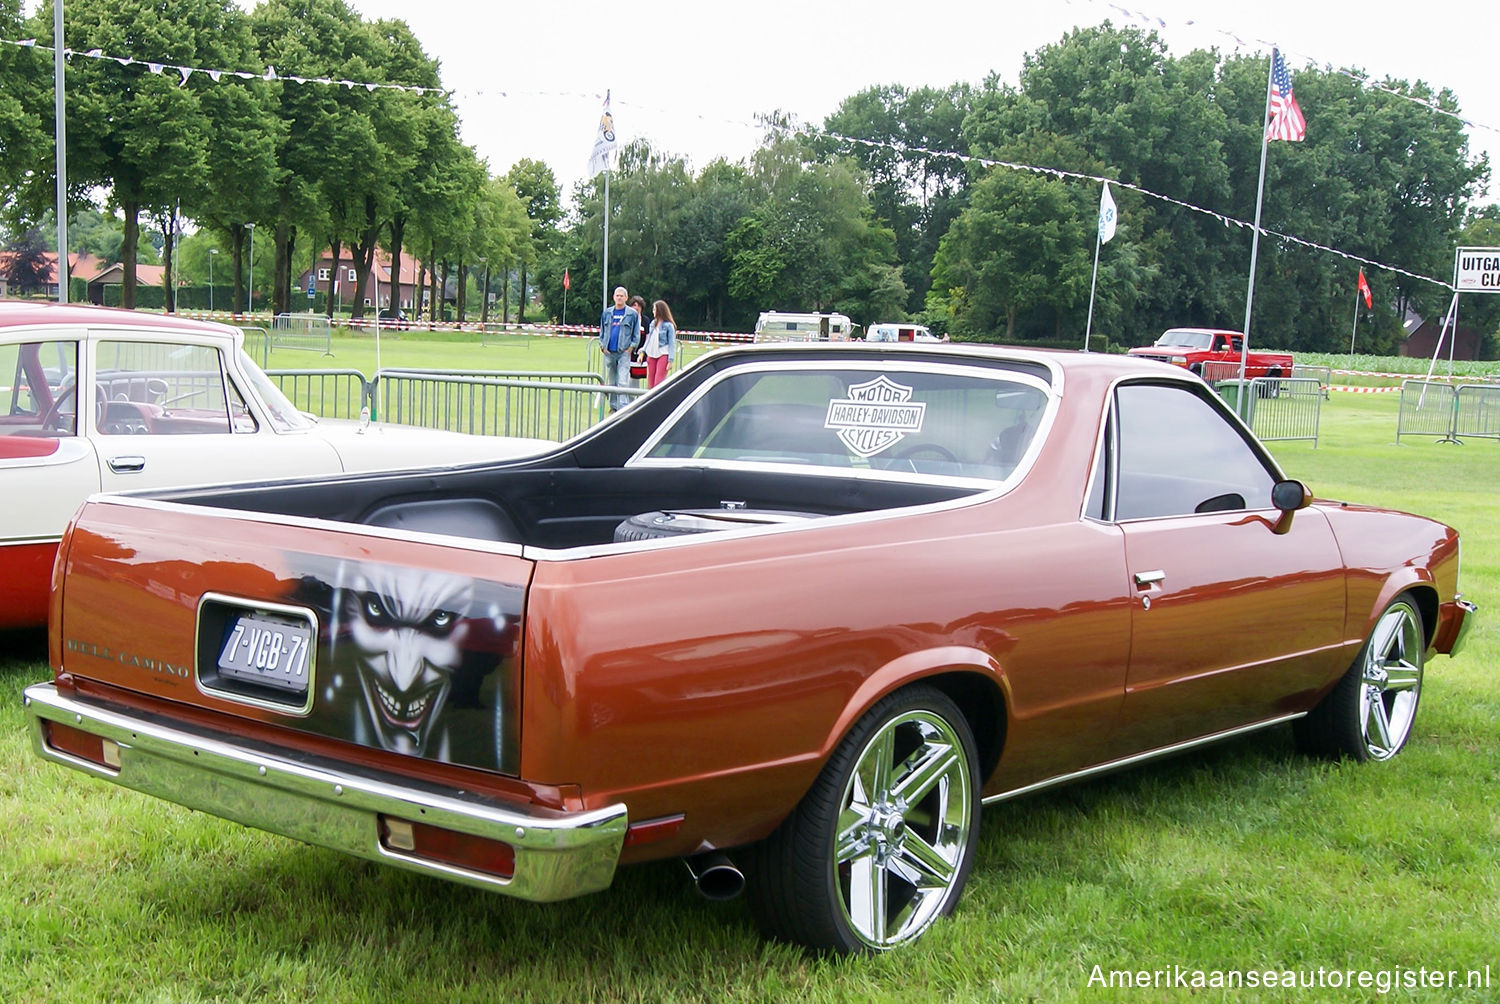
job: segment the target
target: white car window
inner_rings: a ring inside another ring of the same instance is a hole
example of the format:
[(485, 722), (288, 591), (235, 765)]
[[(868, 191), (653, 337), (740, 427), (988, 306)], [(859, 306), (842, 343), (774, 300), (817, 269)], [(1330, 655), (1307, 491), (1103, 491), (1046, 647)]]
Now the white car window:
[(129, 341), (101, 341), (96, 348), (95, 387), (100, 400), (99, 432), (104, 435), (144, 435), (225, 434), (233, 429), (219, 351), (208, 346)]

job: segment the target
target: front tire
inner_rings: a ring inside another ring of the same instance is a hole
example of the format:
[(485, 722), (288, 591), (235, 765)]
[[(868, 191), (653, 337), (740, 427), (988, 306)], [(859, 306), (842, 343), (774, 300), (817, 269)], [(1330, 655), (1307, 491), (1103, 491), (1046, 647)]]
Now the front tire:
[(842, 741), (794, 812), (754, 850), (749, 899), (758, 924), (770, 936), (844, 954), (880, 952), (914, 940), (955, 907), (971, 868), (978, 836), (978, 761), (970, 725), (954, 702), (935, 687), (919, 685), (888, 695), (859, 720)]
[(1368, 640), (1343, 678), (1308, 715), (1294, 723), (1294, 734), (1302, 751), (1332, 758), (1347, 757), (1357, 761), (1388, 760), (1399, 752), (1410, 737), (1419, 701), (1424, 669), (1423, 662), (1426, 643), (1420, 615), (1410, 598), (1403, 597), (1392, 602), (1378, 618)]

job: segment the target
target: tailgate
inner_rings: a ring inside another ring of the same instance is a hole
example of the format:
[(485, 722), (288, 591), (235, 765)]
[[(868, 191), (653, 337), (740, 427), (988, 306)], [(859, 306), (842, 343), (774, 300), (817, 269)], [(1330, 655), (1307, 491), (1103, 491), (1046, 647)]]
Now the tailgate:
[(532, 568), (515, 547), (302, 519), (275, 517), (132, 499), (89, 501), (66, 539), (60, 617), (52, 624), (58, 676), (97, 681), (158, 698), (404, 754), (513, 774), (517, 770), (521, 615)]

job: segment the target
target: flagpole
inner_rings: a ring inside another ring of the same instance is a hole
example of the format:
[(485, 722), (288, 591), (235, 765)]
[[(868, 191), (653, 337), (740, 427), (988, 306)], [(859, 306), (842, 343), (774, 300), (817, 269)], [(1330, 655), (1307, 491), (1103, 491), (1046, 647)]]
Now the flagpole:
[(1096, 226), (1096, 248), (1093, 266), (1093, 275), (1091, 281), (1091, 287), (1085, 337), (1083, 348), (1083, 352), (1090, 352), (1091, 323), (1094, 305), (1098, 268), (1102, 243), (1098, 228)]
[(1271, 63), (1268, 74), (1263, 110), (1262, 139), (1257, 197), (1252, 236), (1252, 245), (1240, 363), (1238, 378), (1237, 411), (1244, 418), (1248, 413), (1244, 381), (1245, 377), (1250, 339), (1250, 329), (1258, 251), (1258, 240), (1261, 229), (1261, 224), (1268, 141), (1267, 135), (1270, 113), (1270, 99), (1276, 50), (1273, 46)]
[(610, 213), (609, 188), (609, 170), (606, 159), (606, 166), (604, 170), (604, 196), (603, 235), (603, 305), (608, 306), (610, 299), (608, 268), (609, 221)]
[(1354, 302), (1354, 315), (1353, 326), (1351, 330), (1351, 337), (1349, 355), (1349, 368), (1352, 370), (1354, 366), (1354, 359), (1355, 337), (1357, 331), (1358, 309), (1358, 304), (1361, 294), (1361, 292), (1357, 286), (1355, 293)]

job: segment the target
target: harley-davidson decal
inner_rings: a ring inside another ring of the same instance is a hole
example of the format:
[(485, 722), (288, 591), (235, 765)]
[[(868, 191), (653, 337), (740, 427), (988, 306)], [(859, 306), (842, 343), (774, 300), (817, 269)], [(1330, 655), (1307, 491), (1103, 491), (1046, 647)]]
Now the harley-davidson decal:
[(856, 455), (870, 457), (890, 448), (905, 438), (907, 434), (920, 432), (925, 414), (925, 403), (911, 401), (913, 389), (895, 382), (882, 374), (873, 380), (849, 386), (847, 398), (830, 401), (825, 427), (836, 431), (839, 438)]

